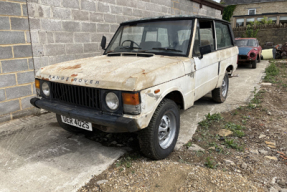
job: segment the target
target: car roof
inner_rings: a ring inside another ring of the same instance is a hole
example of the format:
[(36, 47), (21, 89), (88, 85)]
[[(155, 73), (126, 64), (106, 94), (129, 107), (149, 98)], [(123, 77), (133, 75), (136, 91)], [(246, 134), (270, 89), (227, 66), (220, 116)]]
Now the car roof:
[(203, 16), (199, 15), (175, 15), (177, 16), (171, 15), (165, 15), (167, 16), (152, 17), (139, 19), (137, 20), (126, 21), (121, 23), (121, 25), (131, 24), (135, 23), (151, 21), (156, 21), (173, 20), (178, 20), (183, 19), (181, 20), (192, 19), (197, 19), (195, 18), (206, 19), (215, 20), (230, 24), (229, 22), (224, 20), (212, 17)]

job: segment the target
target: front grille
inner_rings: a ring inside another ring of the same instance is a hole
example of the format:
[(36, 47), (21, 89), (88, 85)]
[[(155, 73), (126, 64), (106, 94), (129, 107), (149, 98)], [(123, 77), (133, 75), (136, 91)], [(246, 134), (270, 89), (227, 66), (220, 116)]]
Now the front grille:
[(59, 83), (51, 82), (51, 98), (57, 100), (63, 101), (69, 103), (81, 106), (83, 106), (100, 110), (100, 91), (99, 89), (86, 87), (71, 85), (63, 84)]
[(242, 59), (247, 59), (247, 56), (239, 56), (239, 59), (244, 60)]

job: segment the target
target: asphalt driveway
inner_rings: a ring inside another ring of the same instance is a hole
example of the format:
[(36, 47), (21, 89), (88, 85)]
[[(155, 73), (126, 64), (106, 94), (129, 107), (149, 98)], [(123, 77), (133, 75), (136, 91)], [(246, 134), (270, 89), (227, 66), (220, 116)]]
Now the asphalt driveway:
[[(0, 125), (0, 179), (1, 183), (0, 188), (0, 192), (21, 191), (37, 192), (56, 191), (75, 191), (85, 184), (94, 175), (98, 175), (123, 154), (127, 151), (123, 148), (106, 147), (94, 141), (89, 140), (82, 135), (75, 135), (62, 130), (57, 124), (54, 114), (49, 113), (44, 115), (24, 118)], [(177, 146), (178, 147), (190, 140), (197, 127), (197, 123), (202, 120), (207, 113), (211, 113), (227, 111), (234, 109), (241, 105), (245, 104), (253, 94), (254, 87), (258, 87), (268, 61), (263, 61), (258, 64), (257, 70), (246, 67), (241, 67), (235, 72), (238, 76), (230, 79), (230, 86), (228, 100), (222, 104), (215, 104), (208, 95), (195, 103), (195, 106), (186, 111), (181, 111), (181, 129), (179, 139)]]

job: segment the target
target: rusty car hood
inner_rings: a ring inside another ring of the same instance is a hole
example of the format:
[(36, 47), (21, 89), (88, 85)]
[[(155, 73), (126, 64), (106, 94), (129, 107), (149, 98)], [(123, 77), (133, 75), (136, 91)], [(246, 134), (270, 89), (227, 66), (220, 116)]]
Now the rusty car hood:
[(108, 56), (100, 56), (65, 62), (48, 66), (40, 69), (35, 78), (56, 82), (75, 85), (108, 89), (131, 91), (137, 91), (160, 84), (185, 75), (184, 65), (184, 61), (189, 59), (185, 57), (174, 57), (154, 55), (150, 57), (128, 56)]

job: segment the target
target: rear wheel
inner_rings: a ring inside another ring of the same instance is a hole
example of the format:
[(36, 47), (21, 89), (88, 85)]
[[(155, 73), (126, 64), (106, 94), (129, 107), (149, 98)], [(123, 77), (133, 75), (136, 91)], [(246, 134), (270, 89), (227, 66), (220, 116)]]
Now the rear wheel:
[(150, 122), (148, 127), (144, 129), (139, 132), (139, 142), (142, 153), (149, 158), (157, 160), (166, 158), (169, 154), (173, 151), (176, 144), (179, 132), (180, 124), (180, 117), (179, 110), (175, 102), (168, 99), (164, 99), (159, 105), (156, 110)]
[(66, 124), (62, 122), (61, 115), (57, 114), (56, 115), (57, 121), (60, 126), (65, 130), (72, 133), (82, 133), (86, 132), (86, 131), (76, 127)]
[(254, 68), (254, 70), (257, 66), (257, 60), (254, 60), (252, 63), (252, 68)]
[(215, 102), (222, 103), (226, 100), (228, 94), (229, 84), (229, 78), (227, 73), (226, 73), (223, 79), (222, 86), (219, 88), (214, 89), (212, 92), (212, 98)]

